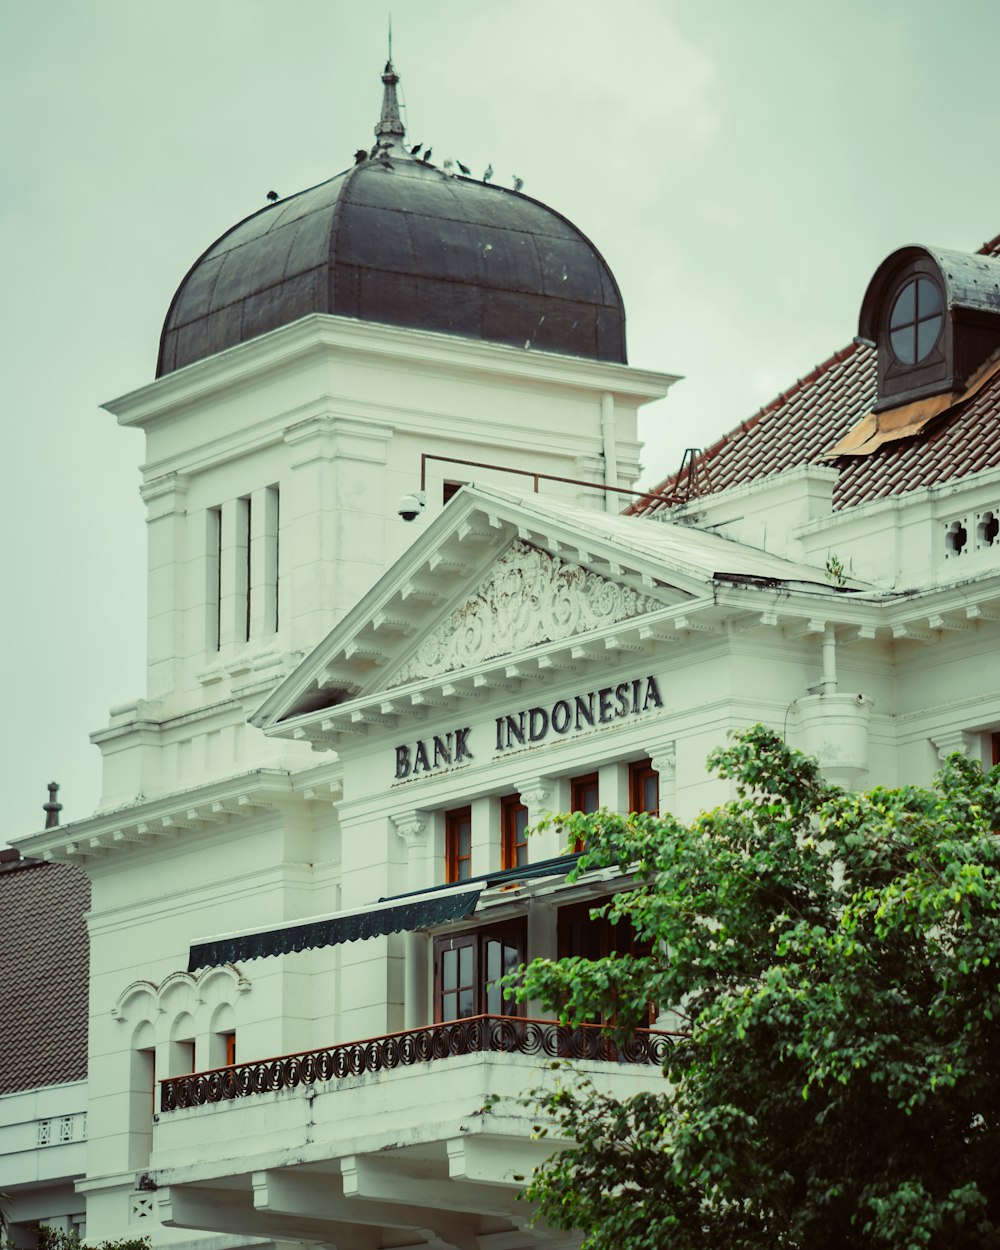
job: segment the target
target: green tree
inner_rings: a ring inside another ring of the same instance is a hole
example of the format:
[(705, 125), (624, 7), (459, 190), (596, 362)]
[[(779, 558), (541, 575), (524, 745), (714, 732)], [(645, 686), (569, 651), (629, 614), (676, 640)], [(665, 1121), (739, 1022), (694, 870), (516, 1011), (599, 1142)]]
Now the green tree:
[[(100, 1242), (95, 1246), (89, 1246), (71, 1233), (63, 1232), (42, 1224), (37, 1226), (35, 1237), (38, 1250), (151, 1250), (151, 1242), (149, 1237), (135, 1238)], [(3, 1250), (15, 1250), (13, 1242), (0, 1241)], [(0, 1228), (5, 1232), (9, 1224), (6, 1217)]]
[(907, 787), (852, 794), (825, 783), (816, 764), (758, 725), (709, 757), (710, 767), (735, 783), (736, 798), (684, 825), (671, 818), (600, 814), (555, 817), (570, 837), (587, 839), (576, 873), (615, 865), (635, 883), (593, 914), (629, 922), (653, 953), (600, 960), (534, 961), (523, 975), (517, 996), (539, 998), (569, 1024), (605, 1015), (622, 1036), (645, 1023), (648, 1003), (672, 1006), (678, 1032), (664, 1067), (662, 1089), (619, 1102), (567, 1069), (556, 1092), (532, 1094), (559, 1134), (575, 1143), (537, 1172), (526, 1193), (552, 1226), (584, 1230), (588, 1250), (896, 1250), (1000, 1247), (1000, 844), (1000, 767), (988, 773), (953, 755), (930, 789)]

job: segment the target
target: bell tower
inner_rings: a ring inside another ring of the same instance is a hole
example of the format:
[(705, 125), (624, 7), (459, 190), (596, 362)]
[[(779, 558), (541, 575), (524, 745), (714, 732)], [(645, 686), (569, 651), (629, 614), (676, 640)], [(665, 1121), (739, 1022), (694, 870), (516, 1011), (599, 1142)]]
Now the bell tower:
[[(460, 484), (473, 478), (523, 493), (527, 479), (460, 460), (628, 488), (639, 474), (636, 409), (665, 393), (673, 378), (631, 369), (625, 364), (624, 313), (615, 279), (595, 247), (563, 217), (521, 193), (442, 170), (407, 147), (397, 99), (398, 77), (390, 61), (382, 74), (383, 100), (371, 151), (357, 150), (354, 165), (321, 185), (268, 205), (227, 232), (198, 258), (176, 292), (164, 323), (156, 381), (105, 405), (121, 424), (145, 431), (142, 491), (148, 524), (148, 677), (144, 698), (113, 711), (109, 726), (93, 735), (106, 760), (102, 809), (257, 767), (294, 768), (309, 758), (306, 747), (267, 741), (245, 722), (276, 682), (356, 604)], [(544, 490), (590, 506), (618, 510), (622, 497), (545, 480)], [(397, 501), (417, 489), (427, 456), (427, 510), (411, 525), (397, 516)]]

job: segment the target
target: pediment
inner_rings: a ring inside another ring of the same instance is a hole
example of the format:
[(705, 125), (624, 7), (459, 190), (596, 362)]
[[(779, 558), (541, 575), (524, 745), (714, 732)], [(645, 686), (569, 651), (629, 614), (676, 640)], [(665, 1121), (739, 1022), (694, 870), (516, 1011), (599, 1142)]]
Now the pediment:
[(551, 554), (518, 538), (493, 563), (485, 578), (420, 639), (383, 682), (386, 690), (472, 668), (501, 656), (512, 656), (544, 643), (561, 641), (658, 610), (664, 601)]
[[(465, 489), (341, 622), (274, 691), (250, 721), (266, 731), (321, 742), (394, 724), (402, 712), (426, 711), (457, 695), (483, 694), (500, 680), (517, 681), (503, 670), (523, 661), (539, 670), (565, 667), (570, 649), (594, 649), (582, 663), (605, 656), (619, 640), (627, 649), (645, 649), (638, 637), (640, 622), (677, 612), (706, 591), (705, 582), (686, 569), (674, 569), (655, 551), (629, 545), (619, 532), (605, 532), (612, 518), (563, 505), (555, 506), (475, 487)], [(625, 535), (653, 528), (650, 522), (630, 523)], [(670, 623), (656, 622), (655, 629), (670, 629)]]

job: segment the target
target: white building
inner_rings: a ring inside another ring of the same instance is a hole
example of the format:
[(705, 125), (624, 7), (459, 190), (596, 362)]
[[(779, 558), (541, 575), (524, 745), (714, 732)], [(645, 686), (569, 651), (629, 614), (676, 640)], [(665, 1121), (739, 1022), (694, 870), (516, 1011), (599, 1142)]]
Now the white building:
[[(555, 833), (522, 834), (546, 810), (664, 808), (687, 818), (729, 794), (703, 767), (728, 730), (764, 720), (819, 757), (830, 776), (851, 786), (925, 780), (953, 748), (987, 760), (1000, 726), (1000, 443), (1000, 245), (973, 256), (908, 247), (880, 266), (863, 301), (859, 340), (697, 459), (693, 470), (622, 512), (640, 470), (635, 414), (675, 379), (626, 365), (621, 296), (599, 253), (564, 218), (522, 195), (444, 172), (406, 150), (389, 66), (373, 154), (326, 184), (263, 209), (212, 245), (183, 280), (166, 319), (156, 381), (107, 405), (121, 424), (144, 430), (143, 495), (148, 507), (149, 661), (147, 692), (93, 736), (104, 758), (104, 795), (93, 817), (19, 840), (23, 855), (82, 866), (92, 886), (86, 1165), (76, 1185), (90, 1240), (150, 1234), (155, 1243), (223, 1247), (303, 1241), (369, 1250), (419, 1246), (498, 1250), (574, 1243), (527, 1221), (517, 1189), (552, 1143), (532, 1141), (530, 1121), (510, 1112), (480, 1114), (487, 1093), (515, 1094), (547, 1077), (539, 1055), (574, 1051), (597, 1082), (622, 1093), (657, 1086), (658, 1036), (641, 1037), (630, 1055), (607, 1056), (592, 1031), (522, 1023), (490, 987), (498, 970), (537, 955), (603, 952), (612, 938), (588, 909), (617, 885), (604, 873), (566, 885), (567, 849)], [(396, 515), (401, 495), (426, 495), (413, 523)]]

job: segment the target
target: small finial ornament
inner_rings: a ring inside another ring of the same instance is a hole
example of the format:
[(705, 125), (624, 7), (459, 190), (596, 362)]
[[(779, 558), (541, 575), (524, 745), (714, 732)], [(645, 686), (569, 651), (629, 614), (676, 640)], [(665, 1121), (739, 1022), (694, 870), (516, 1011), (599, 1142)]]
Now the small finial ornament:
[(382, 76), (384, 87), (382, 108), (380, 118), (374, 132), (379, 145), (385, 147), (392, 146), (404, 137), (405, 129), (400, 116), (396, 89), (399, 79), (390, 59), (386, 63)]
[(51, 781), (48, 785), (49, 801), (42, 806), (46, 816), (45, 829), (53, 828), (59, 826), (59, 814), (63, 807), (57, 800), (59, 784)]

